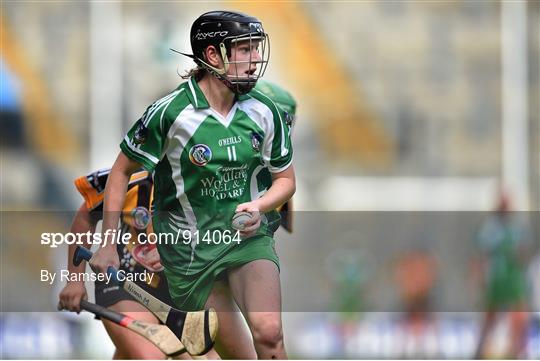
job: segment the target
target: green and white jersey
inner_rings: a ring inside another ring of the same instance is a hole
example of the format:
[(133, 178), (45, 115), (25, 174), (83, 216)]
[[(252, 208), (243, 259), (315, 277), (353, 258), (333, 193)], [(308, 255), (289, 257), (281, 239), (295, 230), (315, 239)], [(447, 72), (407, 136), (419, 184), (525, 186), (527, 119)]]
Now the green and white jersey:
[(296, 112), (297, 103), (293, 96), (286, 90), (278, 85), (272, 82), (262, 79), (261, 79), (256, 82), (255, 90), (258, 90), (269, 97), (276, 105), (284, 111), (289, 114), (294, 116)]
[[(278, 108), (267, 96), (256, 90), (238, 98), (228, 115), (224, 117), (211, 108), (196, 81), (192, 78), (171, 93), (151, 105), (127, 134), (120, 146), (123, 152), (130, 158), (140, 163), (148, 170), (154, 172), (154, 212), (153, 220), (156, 233), (178, 234), (185, 230), (198, 231), (201, 240), (205, 232), (231, 230), (231, 220), (237, 205), (259, 197), (257, 175), (265, 168), (274, 173), (283, 171), (291, 165), (293, 154), (287, 124)], [(159, 248), (165, 267), (181, 267), (190, 264), (190, 272), (194, 272), (223, 253), (231, 244), (216, 242), (205, 243), (194, 239), (187, 245), (180, 240), (175, 244), (160, 244)], [(272, 234), (280, 221), (274, 217), (265, 217), (259, 233)]]

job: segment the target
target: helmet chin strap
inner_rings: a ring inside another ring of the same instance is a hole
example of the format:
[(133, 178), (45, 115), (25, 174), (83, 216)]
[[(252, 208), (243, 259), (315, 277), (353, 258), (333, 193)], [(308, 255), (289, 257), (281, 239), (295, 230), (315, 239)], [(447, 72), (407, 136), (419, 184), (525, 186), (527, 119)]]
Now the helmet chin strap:
[(222, 50), (222, 57), (227, 60), (225, 61), (224, 62), (224, 69), (220, 69), (213, 66), (209, 64), (200, 58), (194, 55), (181, 52), (174, 49), (170, 48), (170, 50), (179, 54), (183, 55), (192, 59), (197, 63), (201, 63), (206, 69), (210, 71), (216, 75), (221, 75), (219, 76), (226, 74), (229, 65), (228, 60), (226, 53), (227, 52)]

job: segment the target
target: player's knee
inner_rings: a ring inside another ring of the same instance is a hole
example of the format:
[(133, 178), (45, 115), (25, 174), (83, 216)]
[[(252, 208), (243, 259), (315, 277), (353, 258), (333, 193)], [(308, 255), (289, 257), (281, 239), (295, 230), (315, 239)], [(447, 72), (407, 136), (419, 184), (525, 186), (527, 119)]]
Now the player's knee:
[(283, 335), (281, 322), (279, 318), (271, 317), (265, 317), (253, 323), (252, 328), (253, 336), (255, 343), (268, 347), (273, 348), (280, 347), (283, 342)]

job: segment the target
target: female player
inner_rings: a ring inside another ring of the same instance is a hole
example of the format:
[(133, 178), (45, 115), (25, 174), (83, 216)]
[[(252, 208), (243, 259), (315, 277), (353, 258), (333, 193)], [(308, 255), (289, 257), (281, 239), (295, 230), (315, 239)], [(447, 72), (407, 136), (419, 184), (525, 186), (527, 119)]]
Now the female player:
[[(292, 163), (292, 150), (287, 124), (277, 106), (266, 96), (252, 89), (267, 66), (267, 36), (257, 18), (235, 12), (215, 11), (201, 15), (194, 23), (191, 30), (192, 57), (198, 65), (189, 79), (170, 94), (151, 105), (128, 133), (121, 145), (121, 151), (111, 171), (105, 192), (104, 230), (115, 229), (130, 175), (141, 165), (153, 172), (155, 181), (153, 224), (155, 232), (161, 237), (158, 248), (169, 286), (169, 291), (178, 308), (190, 311), (212, 306), (219, 312), (220, 324), (235, 325), (223, 318), (235, 317), (237, 304), (247, 320), (254, 344), (239, 342), (237, 335), (222, 327), (218, 336), (223, 346), (240, 358), (286, 358), (281, 323), (281, 293), (279, 281), (279, 261), (274, 249), (273, 234), (280, 222), (274, 209), (288, 200), (295, 192), (295, 178)], [(113, 244), (109, 240), (96, 253), (90, 263), (97, 272), (105, 272), (108, 266), (118, 266), (119, 261)], [(272, 185), (261, 197), (258, 191), (257, 176), (265, 167), (272, 173)], [(231, 223), (235, 212), (249, 212), (251, 217), (240, 232), (233, 229)]]
[[(111, 169), (103, 169), (75, 179), (75, 185), (84, 200), (74, 218), (70, 232), (79, 233), (94, 232), (98, 221), (102, 219), (103, 203), (103, 192)], [(153, 191), (153, 179), (147, 171), (141, 170), (132, 175), (128, 187), (121, 219), (122, 229), (130, 232), (134, 235), (142, 231), (152, 232), (151, 223), (147, 223)], [(106, 329), (116, 347), (114, 359), (130, 358), (139, 359), (160, 359), (164, 357), (160, 350), (143, 338), (110, 322), (103, 320)], [(158, 323), (157, 318), (140, 305), (126, 292), (115, 285), (107, 285), (103, 283), (95, 283), (95, 301), (100, 305), (128, 315), (133, 318), (150, 323)], [(127, 245), (119, 245), (117, 249), (121, 264), (121, 269), (135, 272), (160, 270), (161, 266), (157, 249), (150, 247), (131, 243)], [(265, 80), (258, 80), (255, 89), (263, 93), (275, 102), (281, 110), (291, 133), (296, 112), (296, 101), (287, 91), (276, 84)], [(59, 303), (63, 308), (76, 312), (80, 311), (80, 300), (86, 298), (87, 292), (83, 282), (73, 281), (66, 284), (59, 296)], [(155, 296), (166, 302), (172, 302), (169, 298), (166, 282), (162, 274), (156, 274), (154, 283), (150, 285), (139, 283), (139, 285)], [(279, 209), (281, 217), (281, 226), (289, 232), (292, 232), (292, 204), (290, 200)], [(265, 168), (257, 177), (258, 191), (263, 194), (271, 185), (271, 173)], [(224, 329), (238, 328), (243, 326), (243, 320), (238, 318), (238, 313), (229, 313), (233, 325), (227, 325), (226, 318), (222, 320), (220, 327)], [(68, 268), (71, 273), (84, 272), (84, 263), (76, 267), (71, 262), (76, 245), (70, 245), (68, 253)], [(218, 353), (223, 357), (239, 358), (234, 351), (237, 347), (230, 351), (221, 346)], [(245, 343), (245, 338), (237, 338)], [(208, 353), (208, 357), (216, 356)], [(251, 343), (248, 339), (247, 346)]]
[[(152, 231), (150, 220), (150, 209), (153, 181), (148, 171), (140, 170), (131, 176), (122, 210), (121, 223), (122, 232), (131, 234), (130, 244), (118, 244), (116, 250), (120, 260), (120, 270), (131, 273), (154, 273), (150, 282), (136, 281), (138, 285), (156, 297), (167, 303), (171, 302), (166, 281), (156, 248), (136, 242), (138, 233)], [(103, 192), (110, 170), (104, 169), (76, 179), (75, 186), (85, 200), (75, 215), (70, 232), (81, 233), (94, 232), (97, 224), (103, 215)], [(149, 341), (127, 329), (106, 320), (102, 320), (105, 328), (116, 348), (113, 359), (164, 359), (165, 355)], [(95, 295), (96, 303), (139, 320), (155, 324), (159, 322), (155, 316), (117, 285), (95, 281)], [(86, 289), (83, 281), (69, 281), (59, 295), (59, 307), (79, 313), (81, 299), (86, 299)], [(72, 273), (85, 273), (85, 263), (75, 267), (71, 261), (77, 245), (70, 244), (68, 254), (68, 270)]]

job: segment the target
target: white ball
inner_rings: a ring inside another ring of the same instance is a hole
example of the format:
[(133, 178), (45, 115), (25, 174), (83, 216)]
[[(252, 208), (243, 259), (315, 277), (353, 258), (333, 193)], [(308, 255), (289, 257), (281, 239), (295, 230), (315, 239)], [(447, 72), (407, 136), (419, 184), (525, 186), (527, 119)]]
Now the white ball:
[(241, 231), (245, 229), (245, 222), (252, 218), (252, 217), (251, 213), (247, 212), (237, 212), (232, 218), (232, 227), (237, 230)]

